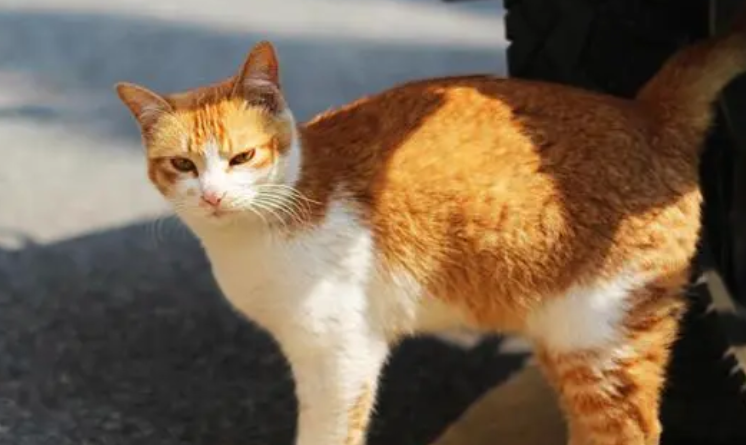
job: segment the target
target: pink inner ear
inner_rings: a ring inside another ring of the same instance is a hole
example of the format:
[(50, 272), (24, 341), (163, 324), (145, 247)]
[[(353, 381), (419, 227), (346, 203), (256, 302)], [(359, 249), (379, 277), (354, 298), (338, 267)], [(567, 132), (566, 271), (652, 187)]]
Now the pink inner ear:
[(265, 82), (276, 86), (277, 78), (276, 67), (269, 65), (265, 65), (260, 60), (261, 65), (257, 66), (251, 64), (245, 74), (245, 81), (249, 81), (252, 80), (258, 82)]
[(268, 41), (262, 41), (253, 47), (242, 66), (238, 76), (240, 82), (245, 83), (250, 80), (265, 81), (279, 88), (279, 73), (278, 61), (273, 46)]

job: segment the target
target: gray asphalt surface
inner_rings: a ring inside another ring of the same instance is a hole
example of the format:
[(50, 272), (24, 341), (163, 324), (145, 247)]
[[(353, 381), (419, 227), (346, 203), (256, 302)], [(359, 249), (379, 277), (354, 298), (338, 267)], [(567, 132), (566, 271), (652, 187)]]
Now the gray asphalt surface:
[[(270, 338), (230, 310), (217, 292), (202, 253), (191, 236), (172, 221), (158, 219), (167, 209), (146, 180), (136, 127), (113, 93), (112, 84), (120, 80), (140, 82), (161, 91), (178, 90), (218, 79), (233, 72), (250, 46), (260, 39), (271, 39), (279, 50), (286, 95), (300, 119), (406, 79), (456, 73), (503, 72), (503, 33), (499, 1), (447, 5), (436, 0), (158, 0), (0, 0), (0, 445), (241, 445), (290, 444), (294, 433), (295, 403), (286, 364)], [(466, 351), (429, 338), (407, 342), (394, 357), (387, 371), (370, 442), (380, 444), (426, 444), (478, 394), (520, 364), (521, 356), (495, 353), (500, 342), (494, 338)]]

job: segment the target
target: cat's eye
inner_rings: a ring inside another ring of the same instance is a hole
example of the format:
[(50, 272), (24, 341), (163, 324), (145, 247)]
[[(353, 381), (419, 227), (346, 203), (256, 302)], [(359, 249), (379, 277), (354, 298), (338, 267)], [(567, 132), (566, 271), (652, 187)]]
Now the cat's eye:
[(249, 162), (255, 156), (256, 150), (254, 149), (250, 149), (235, 156), (230, 159), (230, 166), (235, 166), (243, 164)]
[(196, 167), (194, 163), (190, 160), (182, 157), (175, 157), (171, 159), (172, 166), (178, 171), (186, 173), (196, 171)]

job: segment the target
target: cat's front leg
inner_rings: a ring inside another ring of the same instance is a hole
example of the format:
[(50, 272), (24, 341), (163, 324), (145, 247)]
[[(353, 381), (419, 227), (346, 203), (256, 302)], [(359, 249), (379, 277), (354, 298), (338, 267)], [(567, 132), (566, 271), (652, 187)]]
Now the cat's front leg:
[(364, 315), (358, 312), (341, 310), (336, 313), (331, 312), (324, 315), (315, 314), (311, 311), (300, 319), (292, 320), (292, 329), (286, 324), (278, 339), (291, 367), (295, 382), (299, 416), (296, 445), (361, 445), (365, 443), (366, 433), (377, 390), (379, 375), (389, 351), (385, 338), (374, 329)]

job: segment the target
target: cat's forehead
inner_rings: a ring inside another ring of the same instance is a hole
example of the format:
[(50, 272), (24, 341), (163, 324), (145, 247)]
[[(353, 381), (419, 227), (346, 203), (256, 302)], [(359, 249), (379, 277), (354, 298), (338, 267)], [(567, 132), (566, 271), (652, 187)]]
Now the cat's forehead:
[(216, 139), (220, 140), (226, 137), (247, 137), (269, 135), (279, 130), (277, 120), (267, 112), (259, 108), (247, 106), (244, 101), (234, 100), (227, 100), (212, 104), (208, 104), (197, 108), (179, 111), (181, 120), (185, 123), (188, 135), (194, 144), (209, 139)]
[(170, 156), (175, 150), (197, 155), (216, 146), (221, 153), (228, 155), (243, 151), (252, 146), (261, 146), (278, 137), (282, 138), (287, 131), (286, 126), (280, 119), (259, 108), (246, 106), (245, 102), (234, 100), (226, 100), (196, 107), (177, 110), (159, 126), (151, 148), (151, 154), (155, 156)]

